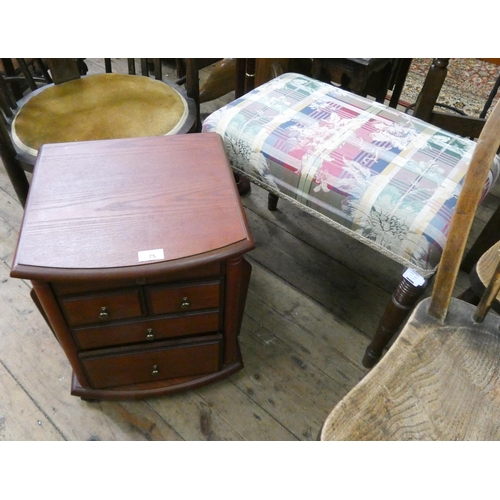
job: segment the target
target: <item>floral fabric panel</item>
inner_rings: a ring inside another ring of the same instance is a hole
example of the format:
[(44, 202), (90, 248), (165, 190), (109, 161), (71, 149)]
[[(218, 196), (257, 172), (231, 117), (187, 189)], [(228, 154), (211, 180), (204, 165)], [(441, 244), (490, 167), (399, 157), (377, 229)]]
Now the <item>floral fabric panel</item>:
[[(287, 195), (365, 238), (383, 253), (396, 254), (410, 267), (426, 271), (432, 270), (438, 264), (462, 182), (474, 148), (474, 142), (442, 130), (391, 108), (305, 76), (289, 73), (274, 79), (213, 113), (204, 121), (203, 132), (217, 132), (223, 139), (231, 164), (248, 176), (264, 183), (271, 190)], [(497, 157), (485, 187), (485, 194), (496, 180), (500, 165)]]

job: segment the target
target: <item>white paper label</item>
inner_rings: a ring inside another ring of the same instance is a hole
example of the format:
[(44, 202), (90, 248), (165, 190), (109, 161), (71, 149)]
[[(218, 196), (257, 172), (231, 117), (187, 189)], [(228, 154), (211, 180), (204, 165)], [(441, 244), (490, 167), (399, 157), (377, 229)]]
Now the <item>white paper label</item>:
[(412, 269), (407, 269), (403, 274), (403, 276), (415, 286), (420, 286), (424, 285), (425, 281), (425, 277), (424, 279), (419, 273)]
[(163, 249), (156, 249), (154, 250), (139, 251), (138, 254), (138, 258), (139, 262), (144, 262), (164, 259), (164, 253)]

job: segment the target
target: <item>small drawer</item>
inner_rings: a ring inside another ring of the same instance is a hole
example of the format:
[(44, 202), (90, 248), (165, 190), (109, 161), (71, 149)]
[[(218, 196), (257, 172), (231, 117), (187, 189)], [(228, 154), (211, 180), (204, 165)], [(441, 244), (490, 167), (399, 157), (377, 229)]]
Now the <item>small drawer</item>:
[(222, 335), (219, 334), (182, 343), (178, 342), (166, 342), (161, 346), (157, 345), (154, 349), (135, 351), (116, 350), (112, 353), (104, 351), (99, 356), (97, 352), (93, 355), (81, 354), (81, 360), (91, 385), (95, 389), (124, 386), (174, 378), (207, 374), (217, 372), (221, 365), (221, 355)]
[(205, 309), (219, 308), (220, 302), (220, 281), (213, 281), (201, 283), (159, 287), (148, 287), (146, 290), (147, 301), (149, 310), (152, 315), (168, 314), (193, 311)]
[(139, 317), (143, 314), (141, 306), (139, 289), (132, 289), (125, 292), (121, 292), (62, 298), (60, 302), (68, 324), (73, 327)]
[(73, 330), (73, 334), (80, 348), (85, 350), (143, 342), (149, 342), (166, 339), (170, 337), (178, 337), (208, 333), (216, 333), (219, 329), (219, 311), (207, 312), (173, 316), (168, 318), (148, 319), (118, 323), (111, 325), (80, 328)]

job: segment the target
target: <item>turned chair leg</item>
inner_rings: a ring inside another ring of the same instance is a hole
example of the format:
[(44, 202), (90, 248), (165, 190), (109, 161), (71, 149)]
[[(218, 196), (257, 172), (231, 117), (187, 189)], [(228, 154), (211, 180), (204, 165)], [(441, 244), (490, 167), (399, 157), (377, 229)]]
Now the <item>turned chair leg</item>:
[(386, 347), (393, 337), (399, 330), (408, 315), (414, 307), (428, 285), (428, 281), (418, 275), (419, 280), (414, 280), (411, 275), (411, 270), (407, 270), (403, 275), (401, 280), (392, 296), (371, 342), (367, 348), (362, 362), (365, 367), (372, 368), (380, 359)]
[(20, 163), (16, 158), (16, 151), (15, 151), (9, 136), (3, 117), (0, 117), (0, 158), (4, 166), (10, 181), (21, 204), (24, 208), (27, 199), (29, 188), (29, 181)]

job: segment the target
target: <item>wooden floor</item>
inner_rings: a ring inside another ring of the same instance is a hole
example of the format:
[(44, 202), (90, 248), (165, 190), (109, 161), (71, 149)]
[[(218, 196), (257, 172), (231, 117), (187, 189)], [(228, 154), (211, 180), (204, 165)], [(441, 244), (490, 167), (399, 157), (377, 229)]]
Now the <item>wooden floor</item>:
[[(31, 302), (29, 282), (13, 279), (9, 275), (23, 211), (15, 196), (4, 169), (0, 168), (0, 440), (257, 440), (264, 441), (315, 440), (322, 424), (331, 409), (367, 372), (361, 365), (361, 358), (402, 271), (401, 266), (348, 238), (282, 200), (276, 213), (267, 211), (267, 194), (255, 185), (243, 201), (256, 246), (247, 256), (253, 270), (240, 339), (245, 369), (222, 381), (178, 395), (140, 401), (88, 403), (70, 395), (71, 368), (51, 332)], [(473, 235), (478, 233), (498, 202), (496, 195), (489, 195), (477, 215)], [(229, 94), (219, 101), (206, 104), (201, 110), (206, 114), (233, 97)], [(457, 293), (467, 287), (468, 277), (461, 273)]]

